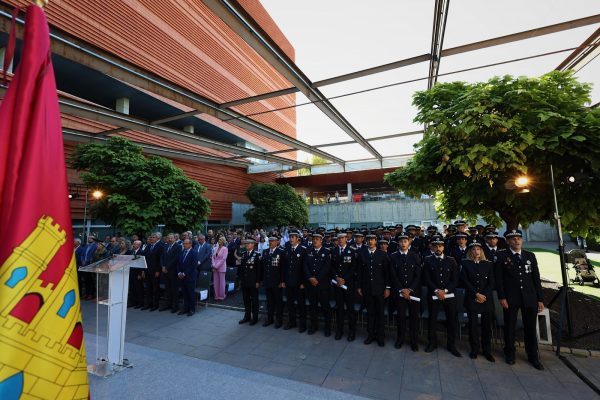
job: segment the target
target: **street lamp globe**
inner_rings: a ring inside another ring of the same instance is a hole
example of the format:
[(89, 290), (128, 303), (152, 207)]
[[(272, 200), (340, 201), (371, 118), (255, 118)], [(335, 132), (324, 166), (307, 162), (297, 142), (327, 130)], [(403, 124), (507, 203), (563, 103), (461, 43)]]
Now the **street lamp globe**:
[(95, 190), (92, 194), (93, 197), (97, 200), (102, 198), (103, 196), (103, 192), (99, 190)]
[(529, 177), (525, 176), (520, 176), (515, 179), (515, 186), (519, 187), (520, 188), (525, 188), (529, 186), (530, 181)]

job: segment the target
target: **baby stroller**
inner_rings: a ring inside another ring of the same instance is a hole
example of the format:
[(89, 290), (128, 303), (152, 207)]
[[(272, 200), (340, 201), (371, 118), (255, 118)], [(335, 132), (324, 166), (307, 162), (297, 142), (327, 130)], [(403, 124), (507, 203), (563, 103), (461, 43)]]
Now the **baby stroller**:
[(600, 286), (600, 281), (597, 276), (591, 263), (587, 257), (584, 250), (576, 249), (566, 252), (566, 263), (572, 264), (572, 268), (575, 270), (576, 274), (575, 278), (570, 280), (574, 283), (578, 283), (581, 287), (587, 282), (591, 282), (596, 286)]

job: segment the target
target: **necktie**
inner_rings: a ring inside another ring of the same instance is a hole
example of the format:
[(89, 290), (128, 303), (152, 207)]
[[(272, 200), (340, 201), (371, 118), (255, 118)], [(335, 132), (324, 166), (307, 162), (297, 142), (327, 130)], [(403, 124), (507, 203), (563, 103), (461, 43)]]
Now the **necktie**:
[(170, 252), (170, 251), (172, 247), (172, 245), (169, 245), (168, 251), (166, 252)]
[(516, 253), (515, 255), (518, 263), (520, 264), (521, 262), (521, 255), (520, 253)]

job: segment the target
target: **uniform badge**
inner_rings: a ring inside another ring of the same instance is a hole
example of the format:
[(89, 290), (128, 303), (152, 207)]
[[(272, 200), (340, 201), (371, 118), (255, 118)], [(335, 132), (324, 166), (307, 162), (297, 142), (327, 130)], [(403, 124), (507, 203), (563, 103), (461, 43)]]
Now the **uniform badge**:
[(531, 273), (532, 269), (531, 270), (531, 266), (529, 262), (526, 266), (525, 264), (525, 272), (527, 273)]
[(321, 254), (322, 257), (326, 257), (325, 256), (324, 252), (323, 254)]
[(300, 254), (297, 254), (297, 257), (300, 258)]

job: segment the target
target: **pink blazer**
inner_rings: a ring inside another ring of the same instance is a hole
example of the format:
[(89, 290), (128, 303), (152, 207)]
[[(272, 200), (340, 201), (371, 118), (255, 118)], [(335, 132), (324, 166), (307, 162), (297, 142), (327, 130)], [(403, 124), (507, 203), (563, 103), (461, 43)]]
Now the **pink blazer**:
[(213, 269), (215, 269), (219, 272), (226, 272), (226, 261), (228, 253), (228, 248), (225, 246), (218, 248), (213, 251), (212, 261), (212, 265)]

